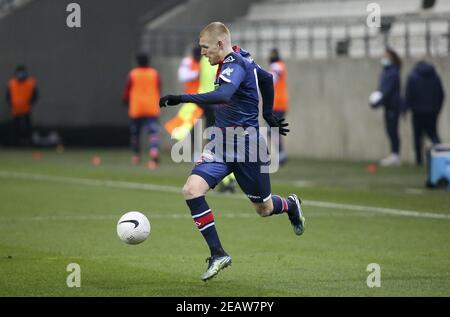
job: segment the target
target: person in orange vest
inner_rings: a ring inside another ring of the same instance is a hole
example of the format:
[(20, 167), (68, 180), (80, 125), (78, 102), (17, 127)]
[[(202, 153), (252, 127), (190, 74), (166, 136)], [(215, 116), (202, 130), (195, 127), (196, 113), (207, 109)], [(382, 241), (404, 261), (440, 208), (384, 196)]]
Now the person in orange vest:
[(198, 93), (200, 83), (199, 79), (200, 75), (200, 65), (201, 51), (199, 46), (195, 46), (192, 50), (191, 55), (183, 58), (180, 65), (178, 69), (178, 78), (180, 82), (184, 83), (184, 93), (191, 94)]
[[(201, 48), (196, 44), (189, 55), (183, 58), (178, 69), (178, 80), (184, 84), (184, 93), (190, 94), (206, 92), (214, 91), (214, 80), (217, 68), (210, 66), (208, 61), (201, 57)], [(214, 122), (214, 109), (199, 104), (191, 103), (184, 103), (176, 115), (164, 124), (166, 131), (175, 139), (179, 141), (190, 136), (192, 147), (194, 144), (194, 134), (191, 132), (197, 121), (204, 116), (206, 120), (206, 128), (212, 126)], [(193, 160), (196, 161), (199, 157), (201, 153), (196, 153), (194, 148), (194, 156)]]
[[(193, 145), (193, 135), (191, 131), (198, 119), (200, 119), (204, 112), (199, 106), (193, 103), (185, 103), (180, 109), (176, 115), (165, 123), (164, 126), (166, 130), (171, 136), (173, 138), (180, 141), (190, 136)], [(183, 58), (178, 69), (178, 80), (184, 84), (184, 92), (191, 94), (199, 92), (200, 80), (200, 50), (198, 46), (194, 47), (190, 55)]]
[(160, 126), (158, 120), (160, 113), (159, 102), (161, 86), (160, 80), (160, 76), (157, 70), (149, 66), (149, 56), (144, 53), (139, 53), (136, 57), (138, 66), (130, 71), (123, 95), (123, 101), (128, 107), (128, 114), (131, 120), (130, 127), (130, 140), (132, 152), (132, 163), (136, 165), (141, 162), (141, 157), (140, 136), (142, 128), (147, 131), (149, 143), (149, 160), (146, 166), (150, 169), (155, 169), (159, 163), (160, 131)]
[[(285, 118), (285, 115), (288, 110), (289, 104), (288, 106), (289, 100), (287, 82), (287, 72), (285, 63), (283, 62), (277, 49), (272, 49), (270, 53), (269, 59), (270, 67), (270, 73), (272, 74), (274, 82), (274, 97), (273, 112), (275, 116), (279, 119)], [(285, 151), (283, 142), (280, 136), (278, 145), (279, 149), (279, 162), (281, 166), (287, 161), (287, 155)]]
[(13, 121), (13, 145), (31, 145), (32, 128), (31, 119), (31, 114), (32, 106), (38, 101), (38, 92), (36, 80), (28, 75), (27, 68), (23, 65), (16, 66), (14, 77), (9, 80), (6, 96), (6, 100), (11, 109)]

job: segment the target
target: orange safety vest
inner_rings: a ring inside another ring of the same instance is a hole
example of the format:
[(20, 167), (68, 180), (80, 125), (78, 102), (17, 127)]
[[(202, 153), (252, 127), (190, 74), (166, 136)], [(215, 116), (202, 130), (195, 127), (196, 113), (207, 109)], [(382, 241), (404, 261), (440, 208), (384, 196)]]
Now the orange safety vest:
[(288, 104), (289, 100), (286, 79), (287, 81), (286, 67), (284, 62), (280, 61), (273, 63), (279, 71), (277, 71), (278, 77), (277, 81), (274, 84), (274, 100), (273, 111), (282, 112), (286, 112), (288, 109)]
[(134, 69), (130, 72), (129, 79), (131, 82), (131, 86), (129, 96), (129, 117), (133, 118), (146, 117), (157, 117), (160, 113), (159, 101), (160, 97), (159, 86), (159, 77), (158, 73), (155, 69), (148, 67), (139, 67)]
[[(184, 91), (186, 94), (195, 94), (199, 93), (199, 88), (200, 82), (199, 75), (196, 79), (189, 81), (188, 80), (185, 84)], [(191, 56), (190, 61), (190, 68), (193, 72), (194, 71), (200, 72), (200, 63), (193, 58)]]
[(8, 85), (11, 101), (12, 109), (12, 113), (13, 117), (14, 117), (30, 113), (31, 109), (31, 101), (34, 91), (36, 87), (36, 80), (32, 78), (28, 78), (24, 81), (20, 81), (14, 78), (9, 81)]

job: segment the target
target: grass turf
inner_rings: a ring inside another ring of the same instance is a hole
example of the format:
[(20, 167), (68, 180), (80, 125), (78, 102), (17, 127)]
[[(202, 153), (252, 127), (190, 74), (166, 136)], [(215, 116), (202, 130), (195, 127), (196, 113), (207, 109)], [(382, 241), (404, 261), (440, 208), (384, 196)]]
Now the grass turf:
[[(224, 247), (233, 258), (233, 264), (208, 283), (202, 283), (200, 276), (206, 268), (207, 247), (193, 222), (179, 189), (190, 172), (191, 163), (173, 164), (167, 156), (158, 170), (150, 171), (141, 166), (131, 166), (129, 152), (125, 150), (70, 150), (60, 154), (50, 150), (44, 151), (42, 159), (32, 161), (32, 150), (0, 150), (0, 296), (400, 296), (450, 296), (450, 194), (445, 191), (432, 191), (424, 189), (425, 169), (409, 166), (398, 168), (380, 168), (374, 173), (367, 173), (367, 162), (322, 161), (318, 160), (292, 160), (277, 173), (271, 176), (273, 193), (285, 195), (295, 192), (304, 199), (304, 211), (307, 219), (305, 235), (295, 236), (285, 215), (262, 218), (258, 217), (247, 199), (240, 193), (233, 195), (208, 194), (207, 199), (215, 214), (217, 228)], [(138, 210), (146, 214), (151, 221), (152, 231), (148, 240), (137, 246), (126, 245), (116, 237), (116, 221), (128, 210)], [(421, 212), (418, 217), (387, 214), (376, 211), (347, 208), (346, 205), (388, 208), (448, 215), (441, 219), (428, 218)], [(81, 267), (81, 288), (69, 288), (66, 284), (68, 263), (78, 263)], [(381, 267), (381, 288), (369, 288), (366, 284), (368, 263), (378, 263)], [(101, 166), (91, 166), (90, 161), (94, 153), (102, 157)], [(136, 188), (136, 183), (157, 186), (143, 189)], [(321, 206), (318, 202), (334, 203), (333, 207)]]

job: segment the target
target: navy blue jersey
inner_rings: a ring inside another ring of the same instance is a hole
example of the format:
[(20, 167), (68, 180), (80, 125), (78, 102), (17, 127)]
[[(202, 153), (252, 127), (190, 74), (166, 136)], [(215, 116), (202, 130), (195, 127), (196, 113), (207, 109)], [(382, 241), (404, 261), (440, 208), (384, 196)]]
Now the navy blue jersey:
[(257, 77), (256, 64), (234, 52), (229, 54), (225, 57), (222, 65), (218, 72), (217, 77), (215, 82), (216, 88), (223, 84), (230, 83), (238, 89), (232, 96), (230, 101), (226, 103), (222, 103), (215, 106), (216, 126), (221, 128), (228, 127), (259, 127), (258, 116), (259, 111), (258, 107), (259, 101), (257, 83)]

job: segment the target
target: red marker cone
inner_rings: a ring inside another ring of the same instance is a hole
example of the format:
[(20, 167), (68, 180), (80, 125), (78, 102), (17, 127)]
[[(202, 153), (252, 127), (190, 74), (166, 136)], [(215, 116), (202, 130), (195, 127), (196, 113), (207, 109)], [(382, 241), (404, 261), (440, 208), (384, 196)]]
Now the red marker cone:
[(97, 166), (101, 165), (101, 163), (102, 161), (100, 156), (98, 155), (94, 155), (91, 159), (91, 163), (93, 166)]
[(377, 165), (373, 163), (369, 164), (367, 166), (367, 172), (371, 174), (375, 173), (377, 170)]
[(56, 147), (56, 151), (59, 155), (60, 154), (64, 153), (64, 145), (62, 144), (58, 144)]
[(41, 152), (37, 151), (36, 151), (32, 153), (32, 159), (36, 161), (41, 160), (43, 158), (43, 154)]

